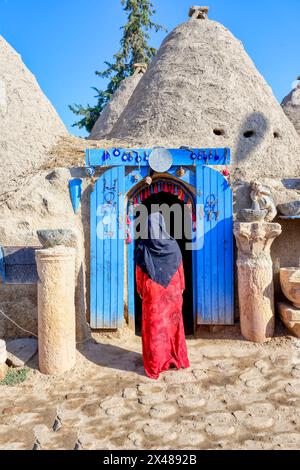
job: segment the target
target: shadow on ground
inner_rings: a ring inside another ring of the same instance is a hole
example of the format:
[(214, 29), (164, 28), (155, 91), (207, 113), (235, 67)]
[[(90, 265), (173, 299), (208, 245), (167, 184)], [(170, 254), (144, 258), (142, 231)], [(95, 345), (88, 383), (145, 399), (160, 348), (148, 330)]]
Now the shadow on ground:
[(101, 344), (94, 340), (90, 341), (92, 342), (87, 343), (79, 348), (80, 353), (89, 361), (101, 367), (123, 371), (133, 371), (140, 375), (144, 376), (142, 354), (128, 350), (109, 344)]
[[(197, 332), (195, 337), (188, 337), (188, 339), (193, 339), (217, 340), (223, 340), (246, 341), (241, 334), (240, 327), (239, 323), (232, 326), (202, 326), (198, 327)], [(288, 331), (279, 318), (276, 318), (276, 326), (274, 336), (274, 338), (285, 337), (290, 336)]]

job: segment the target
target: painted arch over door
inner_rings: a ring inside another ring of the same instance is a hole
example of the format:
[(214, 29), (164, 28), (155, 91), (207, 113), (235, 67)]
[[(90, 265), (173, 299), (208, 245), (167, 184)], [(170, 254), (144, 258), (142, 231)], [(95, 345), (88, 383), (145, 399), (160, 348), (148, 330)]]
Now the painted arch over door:
[[(234, 323), (233, 215), (233, 204), (231, 187), (221, 173), (210, 167), (196, 164), (193, 169), (189, 169), (185, 177), (194, 187), (196, 214), (197, 245), (193, 251), (193, 271), (194, 313), (195, 325), (230, 325)], [(125, 166), (115, 166), (107, 169), (97, 181), (91, 196), (91, 290), (90, 294), (91, 312), (91, 327), (95, 329), (115, 329), (122, 326), (124, 319), (124, 293), (126, 285), (129, 323), (134, 326), (134, 296), (132, 296), (132, 287), (134, 283), (134, 271), (133, 266), (134, 244), (129, 244), (127, 250), (128, 262), (127, 277), (125, 281), (125, 251), (126, 217), (127, 207), (125, 193), (132, 190), (137, 183), (135, 176), (136, 170), (131, 170), (125, 175)], [(137, 171), (143, 177), (147, 175), (147, 170), (143, 168)], [(178, 167), (171, 167), (169, 174), (174, 176)], [(112, 219), (112, 226), (108, 223)]]

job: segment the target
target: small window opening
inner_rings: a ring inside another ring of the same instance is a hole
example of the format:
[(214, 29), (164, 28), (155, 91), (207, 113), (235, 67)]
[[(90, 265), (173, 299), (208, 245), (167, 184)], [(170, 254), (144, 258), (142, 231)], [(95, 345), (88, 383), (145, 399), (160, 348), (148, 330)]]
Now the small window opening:
[(279, 132), (277, 131), (276, 130), (273, 134), (273, 135), (275, 139), (279, 139), (281, 136)]
[(248, 131), (247, 130), (244, 134), (245, 139), (246, 138), (250, 138), (254, 136), (255, 134), (256, 133), (252, 130)]
[(223, 136), (225, 135), (225, 131), (222, 129), (214, 129), (213, 132), (216, 136)]

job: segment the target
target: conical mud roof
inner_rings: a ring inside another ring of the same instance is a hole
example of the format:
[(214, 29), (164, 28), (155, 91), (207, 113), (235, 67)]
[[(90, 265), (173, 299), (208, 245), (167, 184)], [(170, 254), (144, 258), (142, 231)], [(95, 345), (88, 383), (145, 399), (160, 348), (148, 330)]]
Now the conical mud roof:
[(195, 14), (190, 20), (180, 25), (167, 36), (153, 61), (137, 86), (124, 111), (110, 134), (110, 138), (131, 141), (134, 145), (149, 146), (162, 145), (168, 147), (190, 146), (199, 147), (231, 147), (237, 175), (242, 177), (265, 176), (275, 177), (300, 175), (300, 139), (263, 77), (259, 73), (240, 42), (223, 26), (217, 22), (208, 20), (205, 14)]
[(298, 78), (298, 82), (296, 86), (284, 99), (282, 103), (282, 108), (283, 106), (284, 111), (295, 127), (299, 135), (300, 135), (300, 75)]
[(49, 158), (48, 153), (52, 146), (58, 141), (59, 137), (67, 134), (65, 127), (51, 104), (41, 90), (35, 78), (24, 65), (21, 58), (11, 46), (0, 36), (0, 118), (1, 122), (0, 129), (0, 176), (1, 180), (0, 197), (1, 202), (5, 194), (11, 194), (22, 182), (23, 178), (27, 178)]
[(135, 73), (131, 76), (123, 80), (121, 84), (111, 99), (102, 112), (95, 124), (89, 137), (89, 139), (99, 140), (107, 138), (124, 110), (125, 109), (132, 94), (142, 77), (147, 67), (145, 64), (135, 64)]

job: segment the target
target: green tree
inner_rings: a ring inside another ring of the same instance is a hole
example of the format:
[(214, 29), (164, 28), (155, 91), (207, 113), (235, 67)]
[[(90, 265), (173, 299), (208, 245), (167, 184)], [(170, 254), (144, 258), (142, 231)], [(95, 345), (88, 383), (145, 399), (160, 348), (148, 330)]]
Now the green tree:
[(151, 0), (120, 0), (127, 17), (127, 23), (122, 27), (123, 31), (120, 50), (113, 56), (113, 62), (104, 62), (107, 67), (104, 71), (95, 71), (96, 75), (109, 80), (106, 90), (102, 90), (95, 87), (91, 88), (96, 92), (97, 103), (93, 106), (87, 105), (86, 107), (77, 104), (69, 106), (73, 113), (84, 118), (73, 124), (73, 127), (85, 128), (90, 133), (103, 109), (110, 100), (122, 81), (134, 73), (134, 64), (138, 62), (145, 63), (149, 63), (155, 54), (157, 50), (149, 45), (149, 41), (150, 37), (149, 32), (154, 29), (157, 32), (166, 28), (152, 21), (155, 10)]

